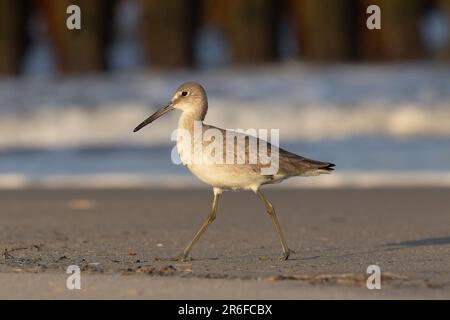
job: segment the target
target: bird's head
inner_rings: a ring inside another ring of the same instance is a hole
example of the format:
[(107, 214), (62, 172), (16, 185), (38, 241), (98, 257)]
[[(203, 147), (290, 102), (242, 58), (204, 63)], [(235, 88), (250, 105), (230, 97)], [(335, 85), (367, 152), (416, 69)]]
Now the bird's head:
[(203, 120), (206, 114), (208, 106), (206, 93), (203, 87), (199, 84), (195, 82), (186, 82), (179, 86), (169, 103), (165, 106), (161, 108), (136, 127), (133, 132), (136, 132), (165, 114), (175, 109), (181, 110), (184, 113), (190, 113), (194, 120)]

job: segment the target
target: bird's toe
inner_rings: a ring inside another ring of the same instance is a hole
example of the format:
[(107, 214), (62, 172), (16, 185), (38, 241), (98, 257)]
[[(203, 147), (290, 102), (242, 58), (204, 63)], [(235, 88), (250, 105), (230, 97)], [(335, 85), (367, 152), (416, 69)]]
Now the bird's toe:
[(288, 260), (289, 257), (291, 253), (293, 253), (295, 252), (289, 249), (287, 251), (283, 252), (282, 256), (279, 259), (282, 261)]
[(179, 254), (181, 255), (178, 255), (169, 259), (171, 261), (179, 262), (183, 262), (192, 261), (192, 257), (191, 259), (190, 257), (183, 254)]

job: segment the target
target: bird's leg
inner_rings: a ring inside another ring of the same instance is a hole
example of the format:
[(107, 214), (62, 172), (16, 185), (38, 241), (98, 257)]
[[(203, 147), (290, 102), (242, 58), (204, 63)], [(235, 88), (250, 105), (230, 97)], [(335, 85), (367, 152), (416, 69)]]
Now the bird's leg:
[(187, 258), (191, 250), (194, 245), (205, 231), (210, 224), (215, 220), (218, 202), (221, 191), (220, 189), (214, 188), (214, 197), (213, 204), (211, 210), (211, 211), (207, 219), (200, 228), (197, 232), (194, 237), (186, 247), (183, 252), (178, 258), (178, 260), (182, 261), (186, 261)]
[(258, 196), (264, 203), (266, 206), (267, 211), (271, 218), (276, 232), (281, 243), (283, 254), (280, 258), (280, 260), (286, 260), (288, 259), (291, 252), (292, 252), (288, 247), (285, 240), (274, 208), (270, 201), (258, 190), (255, 190), (255, 192)]

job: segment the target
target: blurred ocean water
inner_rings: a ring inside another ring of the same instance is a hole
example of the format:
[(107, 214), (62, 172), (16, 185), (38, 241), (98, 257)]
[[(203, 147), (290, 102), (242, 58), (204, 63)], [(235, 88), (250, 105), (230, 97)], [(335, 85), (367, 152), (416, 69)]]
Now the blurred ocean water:
[[(315, 180), (312, 185), (358, 185), (358, 181), (365, 185), (392, 184), (399, 181), (405, 184), (450, 185), (450, 68), (442, 65), (419, 64), (315, 66), (287, 63), (282, 65), (250, 68), (189, 71), (92, 75), (59, 79), (53, 76), (0, 79), (0, 187), (18, 187), (32, 185), (73, 185), (87, 183), (94, 185), (185, 185), (195, 181), (183, 167), (172, 164), (170, 156), (173, 144), (169, 137), (177, 125), (177, 113), (173, 113), (135, 134), (131, 132), (137, 124), (169, 100), (176, 87), (184, 81), (198, 81), (207, 88), (210, 108), (205, 122), (222, 127), (229, 128), (280, 129), (280, 146), (308, 157), (335, 162), (338, 167), (336, 175)], [(307, 186), (313, 178), (299, 184)]]

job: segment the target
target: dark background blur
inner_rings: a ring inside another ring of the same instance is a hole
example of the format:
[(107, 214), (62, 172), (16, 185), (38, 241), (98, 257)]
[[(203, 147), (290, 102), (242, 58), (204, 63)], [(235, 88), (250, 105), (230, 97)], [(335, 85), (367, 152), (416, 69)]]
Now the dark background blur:
[[(0, 75), (55, 72), (76, 73), (116, 70), (129, 70), (146, 67), (167, 69), (193, 67), (233, 65), (252, 65), (289, 59), (305, 62), (367, 62), (417, 60), (450, 61), (450, 0), (230, 0), (0, 0)], [(366, 26), (366, 7), (372, 3), (381, 7), (382, 30), (368, 30)], [(66, 25), (66, 9), (71, 3), (81, 7), (82, 30), (67, 30)]]

